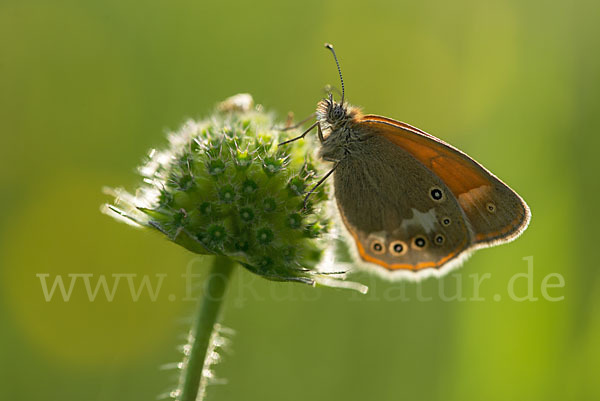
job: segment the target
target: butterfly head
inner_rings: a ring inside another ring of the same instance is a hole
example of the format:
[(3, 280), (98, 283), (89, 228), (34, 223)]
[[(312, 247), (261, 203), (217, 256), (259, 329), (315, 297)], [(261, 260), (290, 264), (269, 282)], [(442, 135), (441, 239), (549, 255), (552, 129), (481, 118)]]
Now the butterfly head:
[(327, 98), (320, 101), (317, 108), (317, 117), (319, 121), (326, 124), (326, 125), (334, 127), (342, 125), (348, 118), (348, 114), (347, 103), (345, 106), (343, 103), (334, 101), (333, 96), (330, 94)]

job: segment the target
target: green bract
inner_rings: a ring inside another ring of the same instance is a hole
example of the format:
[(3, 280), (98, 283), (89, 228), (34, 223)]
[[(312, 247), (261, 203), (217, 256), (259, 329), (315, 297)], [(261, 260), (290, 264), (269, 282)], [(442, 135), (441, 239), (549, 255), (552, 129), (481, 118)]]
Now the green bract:
[(311, 196), (304, 210), (303, 205), (304, 196), (316, 183), (320, 175), (305, 141), (301, 140), (277, 147), (277, 144), (299, 134), (297, 130), (282, 131), (274, 128), (276, 124), (271, 115), (262, 112), (260, 107), (253, 108), (250, 95), (238, 95), (222, 103), (210, 118), (200, 121), (189, 121), (177, 132), (169, 135), (168, 149), (151, 151), (146, 162), (139, 170), (143, 178), (143, 184), (133, 195), (121, 189), (109, 190), (115, 197), (114, 203), (104, 206), (107, 213), (138, 225), (156, 230), (194, 253), (229, 256), (251, 271), (272, 280), (299, 281), (311, 284), (322, 281), (331, 286), (333, 279), (315, 274), (330, 239), (326, 237), (332, 223), (327, 216), (326, 185), (321, 185)]

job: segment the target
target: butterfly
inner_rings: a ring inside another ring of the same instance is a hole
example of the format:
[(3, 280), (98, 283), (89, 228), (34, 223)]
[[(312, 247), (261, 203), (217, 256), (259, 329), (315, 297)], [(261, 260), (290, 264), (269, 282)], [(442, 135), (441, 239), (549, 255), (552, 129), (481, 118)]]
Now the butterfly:
[(339, 63), (332, 45), (325, 44), (333, 55), (339, 74), (342, 90), (340, 102), (334, 100), (332, 94), (319, 102), (315, 113), (316, 121), (301, 135), (282, 144), (302, 138), (316, 128), (321, 145), (319, 155), (324, 161), (333, 163), (332, 167), (306, 196), (305, 203), (316, 188), (332, 175), (336, 202), (342, 222), (354, 242), (358, 258), (387, 278), (439, 276), (460, 265), (476, 249), (502, 244), (517, 238), (527, 227), (531, 217), (530, 209), (519, 195), (479, 163), (458, 149), (411, 125), (385, 117), (362, 113), (360, 109), (344, 102), (344, 84)]

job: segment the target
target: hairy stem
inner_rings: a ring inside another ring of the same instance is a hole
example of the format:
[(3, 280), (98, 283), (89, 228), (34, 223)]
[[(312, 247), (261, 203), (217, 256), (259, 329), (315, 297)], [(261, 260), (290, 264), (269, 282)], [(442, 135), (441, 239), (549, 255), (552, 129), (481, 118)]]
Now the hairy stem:
[(206, 380), (204, 371), (209, 349), (211, 349), (211, 341), (224, 297), (235, 263), (231, 258), (216, 255), (212, 269), (204, 284), (204, 289), (192, 329), (180, 381), (179, 393), (177, 399), (181, 401), (196, 401), (202, 398), (205, 393)]

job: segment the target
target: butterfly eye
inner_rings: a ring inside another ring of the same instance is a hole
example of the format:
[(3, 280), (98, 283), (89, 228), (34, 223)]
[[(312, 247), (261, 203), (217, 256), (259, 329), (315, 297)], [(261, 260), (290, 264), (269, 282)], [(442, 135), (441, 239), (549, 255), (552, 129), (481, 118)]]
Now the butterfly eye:
[(425, 237), (421, 235), (414, 237), (413, 242), (413, 247), (415, 247), (417, 249), (424, 249), (427, 245), (427, 241)]
[(377, 240), (376, 240), (372, 242), (370, 247), (372, 251), (376, 254), (381, 254), (385, 253), (385, 248), (381, 242)]
[(494, 214), (496, 211), (496, 205), (494, 203), (490, 202), (489, 201), (486, 205), (486, 208), (489, 213)]
[(436, 202), (440, 202), (444, 200), (444, 194), (441, 188), (437, 187), (433, 187), (429, 190), (429, 194), (432, 200), (434, 200)]
[(446, 227), (450, 225), (451, 223), (451, 219), (448, 217), (443, 217), (441, 220), (441, 224)]
[(440, 245), (442, 245), (445, 241), (445, 236), (441, 234), (437, 234), (434, 239), (435, 244)]
[(339, 120), (343, 118), (345, 113), (341, 105), (337, 104), (334, 104), (330, 114), (332, 119), (335, 120)]
[(399, 256), (404, 254), (406, 253), (408, 249), (406, 245), (403, 241), (393, 241), (389, 246), (389, 250), (391, 254), (395, 256)]

